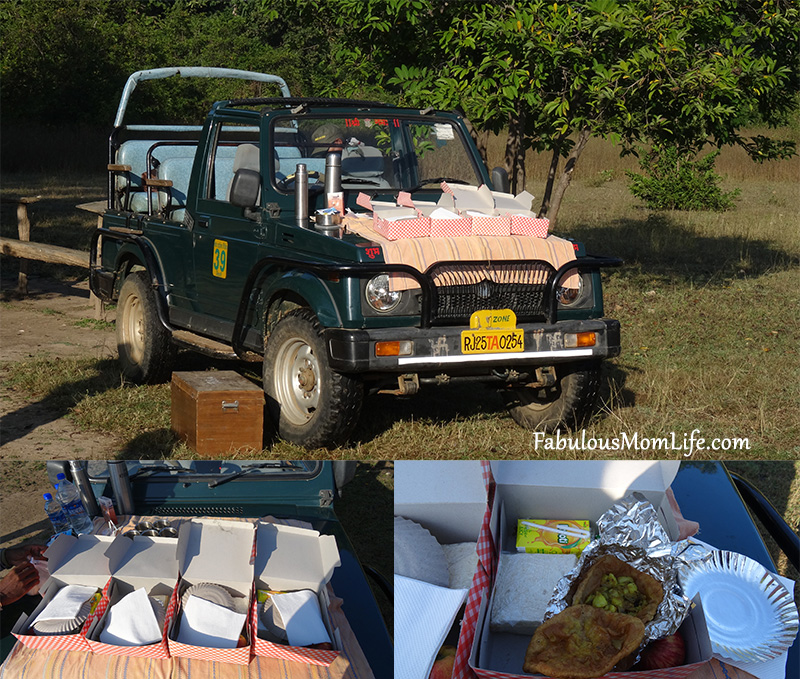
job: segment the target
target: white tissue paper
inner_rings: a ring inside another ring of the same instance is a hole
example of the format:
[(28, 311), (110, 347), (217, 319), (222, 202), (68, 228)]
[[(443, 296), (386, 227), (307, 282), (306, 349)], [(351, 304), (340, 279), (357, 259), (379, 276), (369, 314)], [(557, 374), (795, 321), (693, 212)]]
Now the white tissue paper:
[(190, 596), (184, 608), (178, 635), (176, 641), (187, 644), (212, 648), (237, 648), (240, 634), (247, 616), (215, 604), (199, 597)]
[(331, 641), (322, 619), (319, 604), (315, 593), (310, 590), (301, 590), (299, 591), (273, 595), (272, 599), (273, 605), (280, 615), (283, 622), (289, 644), (293, 646), (302, 647)]
[(395, 611), (395, 634), (394, 675), (395, 679), (427, 679), (436, 656), (444, 641), (468, 593), (468, 589), (452, 589), (433, 585), (401, 576), (394, 575)]
[(432, 211), (430, 215), (431, 219), (450, 220), (460, 219), (461, 215), (453, 211), (440, 207)]
[(99, 640), (104, 643), (119, 646), (142, 646), (159, 642), (162, 638), (162, 631), (145, 588), (141, 588), (124, 596), (114, 605), (109, 609), (106, 615), (106, 624), (104, 630), (100, 633)]
[(59, 590), (37, 617), (35, 622), (42, 622), (52, 620), (72, 620), (76, 618), (85, 602), (89, 599), (97, 592), (97, 588), (88, 586), (72, 585), (67, 585)]

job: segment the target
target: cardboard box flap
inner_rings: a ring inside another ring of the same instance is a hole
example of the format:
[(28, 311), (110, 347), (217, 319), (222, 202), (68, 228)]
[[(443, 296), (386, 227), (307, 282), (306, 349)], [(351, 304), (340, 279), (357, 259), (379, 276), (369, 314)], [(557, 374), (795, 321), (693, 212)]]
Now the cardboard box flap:
[[(600, 460), (556, 461), (541, 461), (532, 464), (528, 461), (492, 461), (492, 469), (498, 488), (502, 487), (503, 500), (509, 516), (519, 518), (587, 519), (594, 521), (616, 501), (635, 491), (641, 492), (657, 509), (662, 505), (665, 493), (678, 471), (680, 461), (604, 461)], [(580, 489), (580, 502), (575, 502), (575, 489)]]
[(178, 565), (181, 576), (191, 583), (210, 582), (230, 587), (246, 595), (249, 594), (253, 577), (253, 564), (251, 560), (254, 535), (254, 528), (251, 522), (207, 519), (197, 519), (186, 521), (179, 528)]
[(455, 184), (448, 184), (454, 198), (457, 209), (462, 212), (469, 210), (475, 210), (489, 214), (494, 211), (495, 205), (491, 190), (485, 184), (478, 187)]
[(112, 576), (129, 584), (136, 589), (141, 587), (150, 588), (158, 583), (175, 585), (178, 575), (178, 540), (171, 538), (136, 536), (132, 539), (120, 535), (119, 540), (124, 540), (129, 543), (129, 547), (116, 562), (112, 564)]
[(256, 561), (255, 571), (256, 578), (271, 589), (287, 591), (301, 589), (312, 589), (316, 591), (330, 580), (334, 570), (341, 562), (335, 538), (329, 535), (321, 535), (317, 531), (290, 526), (259, 522), (257, 526)]
[(116, 544), (114, 538), (105, 536), (87, 535), (74, 536), (60, 535), (46, 551), (51, 578), (55, 578), (69, 584), (79, 584), (103, 586), (107, 581), (111, 572), (110, 561), (117, 559), (129, 546), (122, 543)]
[(486, 493), (480, 461), (427, 460), (399, 461), (395, 462), (395, 483), (394, 514), (424, 525), (441, 543), (476, 542), (486, 509)]
[(500, 212), (527, 213), (531, 212), (534, 196), (528, 192), (524, 191), (515, 196), (513, 194), (493, 191), (491, 194), (493, 198), (495, 207)]

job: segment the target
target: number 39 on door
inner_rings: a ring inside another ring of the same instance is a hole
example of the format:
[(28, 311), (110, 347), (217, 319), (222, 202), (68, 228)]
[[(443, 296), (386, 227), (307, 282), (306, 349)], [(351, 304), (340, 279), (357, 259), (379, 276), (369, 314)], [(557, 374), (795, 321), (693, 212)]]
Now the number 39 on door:
[(228, 245), (226, 241), (215, 239), (214, 244), (212, 267), (213, 276), (225, 279), (226, 275)]

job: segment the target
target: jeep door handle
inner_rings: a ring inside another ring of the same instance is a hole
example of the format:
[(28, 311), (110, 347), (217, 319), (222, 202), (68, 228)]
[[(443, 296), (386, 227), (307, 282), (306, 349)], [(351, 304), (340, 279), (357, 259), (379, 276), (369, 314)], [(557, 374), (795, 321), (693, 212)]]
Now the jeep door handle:
[(209, 223), (208, 219), (201, 219), (197, 220), (196, 224), (198, 227), (207, 229), (209, 227)]

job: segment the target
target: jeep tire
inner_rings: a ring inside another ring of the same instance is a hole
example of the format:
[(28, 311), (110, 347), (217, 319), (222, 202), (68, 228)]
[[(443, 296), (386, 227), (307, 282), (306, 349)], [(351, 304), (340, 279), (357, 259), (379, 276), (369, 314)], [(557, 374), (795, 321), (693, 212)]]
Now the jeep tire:
[(363, 383), (358, 379), (332, 370), (328, 362), (328, 356), (322, 332), (323, 328), (311, 310), (307, 308), (299, 308), (290, 312), (278, 321), (266, 340), (263, 367), (263, 383), (268, 411), (280, 437), (285, 440), (307, 448), (334, 447), (346, 441), (358, 420), (363, 400)]
[(170, 377), (177, 350), (168, 331), (160, 322), (157, 314), (155, 293), (145, 272), (136, 270), (127, 276), (122, 286), (117, 304), (116, 335), (120, 366), (124, 376), (132, 382), (153, 384), (165, 381)]
[(551, 433), (560, 427), (573, 431), (579, 428), (592, 411), (600, 387), (600, 362), (586, 362), (574, 364), (561, 364), (556, 366), (556, 383), (550, 387), (511, 387), (502, 391), (503, 398), (511, 416), (521, 426), (530, 430), (538, 430)]

